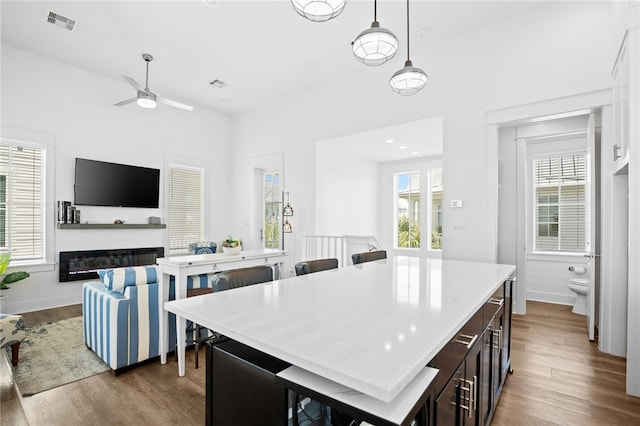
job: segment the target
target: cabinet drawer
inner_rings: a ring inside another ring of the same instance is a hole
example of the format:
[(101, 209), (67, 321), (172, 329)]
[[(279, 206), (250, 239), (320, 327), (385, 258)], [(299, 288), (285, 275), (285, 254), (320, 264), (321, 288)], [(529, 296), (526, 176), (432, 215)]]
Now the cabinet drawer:
[(454, 373), (459, 367), (466, 355), (476, 342), (481, 341), (481, 336), (484, 329), (483, 316), (483, 308), (480, 308), (474, 315), (434, 358), (428, 365), (438, 369), (439, 373), (434, 381), (437, 396), (446, 384)]
[(505, 300), (505, 287), (503, 283), (499, 288), (485, 303), (483, 307), (484, 311), (484, 321), (488, 324), (499, 310), (504, 306)]

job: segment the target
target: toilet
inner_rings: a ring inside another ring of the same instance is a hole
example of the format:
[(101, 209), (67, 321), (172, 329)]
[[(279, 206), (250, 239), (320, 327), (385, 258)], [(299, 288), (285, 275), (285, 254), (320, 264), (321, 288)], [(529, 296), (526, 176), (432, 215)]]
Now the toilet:
[(583, 315), (587, 315), (587, 296), (589, 289), (589, 282), (587, 279), (571, 278), (570, 280), (569, 289), (576, 293), (577, 296), (575, 300), (574, 306), (572, 312), (578, 314)]

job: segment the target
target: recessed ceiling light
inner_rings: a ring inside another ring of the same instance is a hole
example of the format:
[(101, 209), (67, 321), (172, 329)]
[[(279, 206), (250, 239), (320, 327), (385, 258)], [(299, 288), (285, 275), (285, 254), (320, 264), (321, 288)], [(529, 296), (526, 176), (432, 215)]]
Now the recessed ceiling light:
[(399, 149), (403, 150), (408, 148), (406, 147), (408, 146), (403, 145), (398, 147), (400, 148)]
[(386, 142), (384, 143), (390, 144), (395, 142), (395, 140), (393, 139), (388, 139), (384, 141)]
[(220, 0), (202, 0), (205, 6), (209, 7), (214, 8), (218, 7), (220, 4)]
[(420, 153), (418, 151), (414, 151), (410, 153), (412, 154), (410, 155), (416, 155)]
[(418, 37), (424, 37), (432, 31), (432, 27), (424, 27), (417, 30), (416, 29), (415, 35)]

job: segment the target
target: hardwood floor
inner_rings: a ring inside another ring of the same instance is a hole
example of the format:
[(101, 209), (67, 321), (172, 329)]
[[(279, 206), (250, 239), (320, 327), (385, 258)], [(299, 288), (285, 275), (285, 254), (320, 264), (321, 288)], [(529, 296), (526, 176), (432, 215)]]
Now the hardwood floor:
[[(570, 307), (529, 301), (526, 316), (513, 316), (512, 363), (514, 371), (507, 379), (492, 425), (496, 426), (517, 425), (640, 425), (640, 399), (625, 394), (625, 359), (600, 353), (595, 343), (589, 342), (586, 334), (585, 317), (573, 314)], [(204, 424), (204, 368), (194, 369), (193, 351), (187, 353), (187, 374), (184, 378), (177, 377), (177, 366), (171, 357), (167, 365), (162, 365), (156, 360), (128, 371), (116, 377), (110, 371), (29, 397), (11, 397), (12, 386), (7, 383), (7, 366), (3, 366), (0, 415), (2, 425), (123, 425)], [(64, 312), (46, 312), (27, 314), (27, 318), (44, 318), (50, 320), (58, 315), (63, 316), (77, 314), (77, 309)]]

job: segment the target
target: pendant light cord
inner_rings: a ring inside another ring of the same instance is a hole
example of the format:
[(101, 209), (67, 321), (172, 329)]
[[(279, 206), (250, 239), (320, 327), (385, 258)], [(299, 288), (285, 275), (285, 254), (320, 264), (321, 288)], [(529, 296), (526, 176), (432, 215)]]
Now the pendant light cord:
[(374, 0), (374, 21), (377, 21), (377, 0)]
[(407, 0), (407, 61), (409, 61), (410, 60), (409, 55), (410, 50), (409, 49), (409, 32), (410, 34), (409, 27), (409, 0)]

